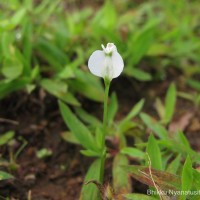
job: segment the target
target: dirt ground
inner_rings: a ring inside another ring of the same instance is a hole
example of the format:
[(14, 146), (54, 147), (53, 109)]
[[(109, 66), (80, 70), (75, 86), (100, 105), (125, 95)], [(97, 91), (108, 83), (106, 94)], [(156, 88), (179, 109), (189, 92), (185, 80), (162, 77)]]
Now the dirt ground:
[[(0, 154), (4, 159), (9, 160), (9, 150), (16, 152), (23, 143), (21, 137), (28, 142), (23, 149), (16, 160), (18, 167), (12, 172), (16, 178), (12, 180), (0, 182), (0, 199), (5, 199), (2, 197), (9, 197), (13, 200), (25, 200), (29, 197), (33, 200), (74, 200), (78, 199), (85, 174), (89, 165), (92, 161), (92, 158), (86, 158), (80, 154), (80, 147), (66, 142), (61, 138), (61, 133), (67, 129), (60, 114), (58, 108), (57, 100), (38, 88), (33, 94), (29, 95), (24, 92), (17, 92), (0, 101), (0, 134), (10, 130), (14, 130), (16, 134), (15, 144), (11, 147), (4, 147), (0, 149)], [(134, 104), (143, 97), (147, 99), (145, 104), (144, 111), (156, 116), (153, 104), (157, 95), (163, 97), (170, 82), (166, 81), (149, 83), (141, 83), (131, 79), (121, 77), (117, 80), (113, 80), (111, 90), (116, 91), (120, 107), (117, 119), (121, 118), (128, 113)], [(199, 132), (200, 128), (200, 114), (190, 102), (183, 100), (179, 98), (176, 107), (177, 110), (170, 128), (172, 129), (177, 126), (181, 126), (189, 140), (193, 148), (198, 151), (200, 150), (199, 144), (200, 142)], [(81, 97), (79, 97), (82, 102), (83, 107), (100, 118), (102, 113), (102, 104), (92, 102)], [(36, 152), (43, 148), (49, 149), (54, 153), (47, 158), (41, 159), (37, 158)], [(133, 184), (133, 190), (140, 192), (145, 187), (141, 184)], [(13, 121), (7, 121), (3, 119), (8, 119)], [(108, 173), (106, 176), (110, 176)], [(182, 89), (187, 90), (187, 88)]]

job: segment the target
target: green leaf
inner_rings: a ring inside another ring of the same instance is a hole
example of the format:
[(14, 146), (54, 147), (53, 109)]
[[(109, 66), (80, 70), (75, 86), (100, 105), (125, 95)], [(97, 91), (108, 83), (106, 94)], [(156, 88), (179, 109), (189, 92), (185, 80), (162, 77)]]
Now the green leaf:
[[(82, 189), (81, 194), (80, 200), (88, 200), (88, 198), (96, 200), (100, 200), (100, 196), (98, 188), (93, 184), (86, 184), (88, 185), (83, 185)], [(88, 171), (85, 178), (84, 183), (88, 183), (86, 182), (93, 180), (100, 181), (100, 175), (101, 161), (102, 160), (98, 159), (93, 162)]]
[(137, 68), (126, 68), (125, 71), (125, 73), (129, 76), (133, 77), (140, 81), (148, 81), (152, 80), (152, 78), (151, 74), (148, 73)]
[(84, 122), (96, 127), (97, 126), (99, 126), (101, 124), (99, 120), (94, 116), (88, 113), (83, 109), (80, 107), (76, 107), (78, 108), (75, 108), (76, 113), (80, 119)]
[(139, 194), (135, 193), (133, 194), (126, 194), (125, 196), (127, 200), (157, 200), (157, 198), (156, 198), (142, 194)]
[(117, 18), (116, 19), (117, 15), (116, 10), (113, 4), (110, 0), (107, 0), (105, 4), (103, 6), (95, 15), (95, 16), (92, 21), (92, 26), (93, 24), (94, 28), (96, 27), (97, 32), (98, 30), (98, 29), (102, 28), (106, 29), (111, 30), (115, 27)]
[(72, 67), (71, 67), (67, 65), (67, 66), (64, 67), (63, 70), (62, 70), (58, 73), (56, 77), (59, 77), (57, 78), (61, 79), (75, 78), (75, 75), (73, 70)]
[(113, 164), (112, 170), (113, 174), (113, 184), (114, 190), (118, 192), (119, 193), (127, 193), (131, 191), (131, 186), (130, 179), (127, 172), (123, 169), (122, 165), (128, 165), (128, 160), (126, 156), (121, 154), (117, 154), (114, 159)]
[(0, 136), (0, 146), (1, 146), (8, 143), (12, 138), (13, 140), (14, 135), (15, 135), (14, 131), (9, 131)]
[[(189, 191), (191, 189), (193, 180), (193, 172), (192, 163), (190, 157), (188, 156), (185, 162), (183, 167), (181, 179), (182, 181), (181, 187), (182, 191)], [(186, 200), (187, 195), (186, 197), (186, 195), (182, 195), (180, 199), (182, 200)]]
[(21, 75), (23, 71), (23, 66), (21, 62), (17, 58), (11, 57), (13, 58), (5, 58), (3, 64), (2, 71), (1, 71), (4, 76), (8, 79), (12, 80), (15, 79)]
[(95, 137), (96, 143), (99, 148), (102, 148), (103, 132), (103, 130), (98, 127), (97, 126), (95, 133)]
[(117, 112), (118, 108), (118, 104), (117, 97), (115, 93), (114, 92), (111, 96), (110, 101), (108, 107), (108, 122), (111, 123), (113, 122)]
[(121, 151), (121, 153), (132, 157), (135, 158), (143, 160), (145, 158), (146, 154), (142, 151), (136, 148), (130, 147), (126, 147), (122, 149), (121, 149), (120, 153)]
[(119, 122), (119, 125), (118, 125), (121, 132), (124, 132), (130, 128), (134, 127), (137, 125), (134, 123), (130, 121), (141, 111), (141, 110), (144, 104), (145, 100), (143, 99), (141, 99), (131, 110), (128, 114), (123, 120)]
[(10, 32), (3, 32), (1, 35), (1, 44), (2, 52), (3, 56), (7, 57), (8, 59), (12, 53), (13, 47), (12, 43), (13, 43), (15, 38), (14, 37), (12, 33)]
[(200, 190), (200, 172), (195, 169), (193, 169), (193, 181), (194, 187), (198, 190)]
[(31, 72), (31, 63), (32, 51), (33, 41), (32, 43), (33, 29), (33, 25), (29, 19), (26, 19), (25, 23), (24, 24), (23, 31), (22, 29), (23, 33), (22, 39), (23, 49), (23, 54), (26, 60), (26, 63), (24, 71), (28, 76)]
[(166, 44), (158, 43), (153, 43), (149, 50), (148, 49), (147, 55), (150, 56), (159, 56), (168, 55), (170, 53), (170, 49)]
[(146, 150), (148, 154), (151, 161), (151, 164), (152, 168), (156, 169), (161, 170), (163, 169), (162, 162), (162, 158), (159, 146), (158, 145), (157, 141), (152, 134), (149, 137), (147, 146), (147, 150)]
[(53, 94), (55, 96), (60, 98), (65, 95), (66, 92), (67, 94), (67, 89), (68, 87), (66, 83), (61, 81), (49, 79), (42, 79), (41, 83), (40, 81), (41, 86), (51, 94)]
[(79, 70), (79, 71), (76, 72), (76, 79), (70, 80), (68, 81), (70, 88), (74, 90), (74, 91), (79, 93), (85, 96), (86, 97), (98, 102), (103, 102), (104, 98), (104, 91), (100, 82), (97, 78), (88, 73), (84, 73)]
[(155, 108), (158, 114), (161, 119), (164, 119), (165, 113), (165, 107), (160, 99), (161, 98), (156, 98), (155, 104)]
[(63, 132), (61, 133), (61, 137), (66, 141), (74, 144), (80, 144), (80, 143), (72, 132), (68, 131)]
[(69, 90), (64, 96), (60, 97), (60, 99), (69, 104), (75, 106), (80, 106), (81, 105), (79, 101), (78, 101), (74, 95), (75, 94), (72, 94)]
[(158, 25), (160, 21), (160, 17), (158, 21), (158, 19), (153, 19), (146, 23), (143, 28), (138, 31), (137, 34), (131, 36), (128, 42), (129, 57), (129, 61), (132, 65), (136, 65), (141, 59), (148, 51), (150, 47), (153, 43), (155, 39), (154, 35), (156, 30), (157, 30), (157, 25)]
[(90, 157), (100, 157), (101, 156), (101, 152), (98, 152), (90, 150), (81, 150), (80, 152), (84, 155)]
[(123, 124), (122, 122), (122, 121), (121, 121), (118, 126), (119, 128), (120, 133), (125, 133), (129, 130), (134, 128), (138, 126), (138, 123), (131, 121), (123, 121)]
[(13, 179), (14, 177), (11, 175), (5, 172), (1, 171), (0, 172), (0, 181), (9, 179)]
[(28, 78), (20, 78), (22, 79), (17, 79), (10, 82), (2, 81), (0, 81), (0, 99), (4, 97), (10, 93), (17, 90), (24, 88), (30, 81), (30, 79)]
[(181, 144), (184, 145), (185, 150), (186, 149), (190, 149), (190, 147), (191, 149), (190, 144), (188, 140), (184, 134), (183, 132), (179, 131), (178, 134), (178, 139)]
[(168, 124), (171, 120), (173, 116), (176, 102), (176, 88), (174, 83), (172, 83), (169, 88), (167, 92), (167, 94), (165, 100), (165, 115), (164, 119), (165, 123), (167, 123)]
[(133, 118), (140, 112), (144, 104), (145, 100), (143, 99), (142, 99), (135, 105), (134, 106), (129, 113), (124, 119), (124, 120), (128, 120), (127, 121), (132, 119)]
[(150, 116), (144, 113), (141, 113), (140, 116), (143, 121), (147, 126), (149, 128), (155, 133), (156, 133), (157, 136), (162, 139), (167, 139), (168, 137), (168, 133), (166, 129), (161, 125), (157, 122), (154, 122)]
[(43, 88), (48, 92), (53, 95), (67, 103), (77, 106), (81, 105), (80, 104), (70, 92), (68, 92), (68, 84), (67, 86), (66, 82), (60, 80), (46, 79), (42, 79), (40, 83)]
[(59, 102), (59, 107), (61, 112), (62, 118), (63, 116), (64, 121), (71, 131), (75, 136), (82, 146), (88, 149), (98, 152), (98, 149), (95, 144), (95, 140), (91, 133), (84, 124), (80, 121), (78, 119), (71, 111), (68, 106), (63, 103), (60, 100)]
[(15, 13), (10, 20), (10, 24), (14, 27), (20, 24), (23, 19), (24, 19), (26, 12), (27, 12), (25, 8), (22, 7), (22, 8)]
[(44, 59), (53, 67), (56, 72), (60, 72), (63, 68), (64, 65), (65, 67), (68, 62), (68, 58), (66, 54), (59, 48), (50, 41), (47, 40), (43, 38), (39, 38), (36, 44), (35, 43), (35, 47), (38, 52), (43, 58)]
[(188, 85), (197, 90), (200, 91), (200, 81), (197, 81), (193, 79), (188, 79), (187, 81)]
[(168, 165), (167, 172), (175, 174), (177, 173), (177, 171), (181, 164), (180, 165), (181, 161), (181, 155), (180, 154)]
[(36, 153), (37, 158), (41, 158), (40, 159), (48, 157), (52, 155), (52, 150), (45, 148), (41, 148), (43, 149), (38, 150)]

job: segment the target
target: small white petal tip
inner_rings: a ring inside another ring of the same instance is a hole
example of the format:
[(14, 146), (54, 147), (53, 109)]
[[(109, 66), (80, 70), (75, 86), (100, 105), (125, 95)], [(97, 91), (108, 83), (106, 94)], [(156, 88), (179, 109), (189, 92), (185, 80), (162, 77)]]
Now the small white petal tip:
[(115, 45), (113, 44), (115, 43), (107, 43), (106, 49), (105, 46), (103, 44), (101, 45), (103, 50), (106, 54), (109, 54), (114, 52), (118, 50), (117, 49)]

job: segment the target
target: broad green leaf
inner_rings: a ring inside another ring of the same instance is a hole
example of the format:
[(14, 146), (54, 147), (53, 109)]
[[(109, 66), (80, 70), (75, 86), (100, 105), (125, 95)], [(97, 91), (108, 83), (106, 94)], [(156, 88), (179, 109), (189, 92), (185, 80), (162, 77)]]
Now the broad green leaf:
[[(193, 172), (192, 163), (190, 157), (188, 156), (184, 164), (182, 172), (181, 181), (182, 179), (181, 187), (182, 191), (189, 191), (191, 189), (193, 180)], [(180, 200), (186, 200), (187, 196), (186, 195), (182, 195), (180, 198)]]
[(118, 108), (118, 104), (117, 97), (115, 93), (114, 92), (111, 96), (110, 101), (108, 107), (108, 122), (111, 123), (113, 122), (117, 112)]
[(14, 177), (11, 175), (3, 171), (0, 171), (0, 181), (9, 179), (13, 179)]
[(141, 160), (145, 159), (146, 154), (142, 151), (136, 148), (130, 147), (126, 147), (120, 150), (122, 151), (119, 151), (123, 154), (130, 156), (134, 158), (141, 159)]
[(24, 18), (26, 14), (26, 12), (27, 12), (25, 8), (22, 7), (22, 8), (15, 13), (10, 20), (10, 25), (11, 23), (13, 27), (14, 27), (20, 24), (20, 23)]
[(12, 138), (13, 140), (14, 135), (15, 135), (14, 131), (9, 131), (0, 136), (0, 146), (1, 146), (8, 143)]
[(114, 190), (118, 192), (119, 193), (127, 193), (131, 191), (131, 187), (130, 178), (127, 172), (123, 169), (122, 165), (128, 165), (128, 160), (126, 156), (119, 153), (114, 158), (112, 170), (113, 176), (113, 184)]
[(3, 66), (1, 71), (4, 76), (8, 79), (12, 80), (15, 79), (21, 75), (23, 71), (23, 64), (18, 59), (13, 57), (14, 58), (5, 58), (4, 63), (3, 61)]
[(176, 88), (174, 83), (172, 83), (169, 88), (166, 95), (165, 102), (165, 117), (164, 119), (165, 123), (169, 123), (171, 120), (173, 116), (175, 107), (176, 99)]
[[(162, 158), (159, 146), (158, 145), (157, 141), (152, 134), (149, 136), (146, 152), (147, 152), (151, 162), (151, 167), (158, 170), (162, 170), (163, 169), (162, 164)], [(148, 159), (147, 160), (148, 162)]]
[[(81, 195), (79, 200), (86, 200), (90, 199), (99, 200), (101, 199), (100, 196), (98, 188), (93, 184), (88, 184), (86, 185), (84, 184), (82, 188)], [(102, 160), (98, 159), (93, 162), (88, 171), (85, 178), (84, 183), (87, 183), (89, 181), (93, 180), (100, 181), (100, 175), (101, 161)]]
[(91, 133), (84, 124), (80, 121), (78, 119), (72, 112), (67, 105), (66, 105), (60, 101), (59, 100), (59, 105), (62, 117), (63, 117), (64, 121), (71, 131), (75, 136), (82, 146), (88, 149), (98, 152), (98, 149), (95, 144), (95, 140)]
[(134, 193), (132, 194), (127, 194), (123, 196), (125, 196), (127, 200), (156, 200), (158, 199), (151, 196), (148, 195), (148, 196), (144, 194), (140, 194)]
[(149, 128), (160, 138), (163, 139), (167, 139), (168, 137), (168, 133), (166, 129), (161, 125), (157, 122), (154, 122), (150, 116), (144, 113), (141, 113), (140, 116), (143, 121), (147, 126)]

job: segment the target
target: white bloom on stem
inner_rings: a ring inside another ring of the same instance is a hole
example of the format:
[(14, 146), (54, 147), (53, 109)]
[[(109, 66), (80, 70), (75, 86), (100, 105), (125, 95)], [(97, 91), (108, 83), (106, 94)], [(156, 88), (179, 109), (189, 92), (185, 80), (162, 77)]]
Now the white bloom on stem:
[(123, 70), (124, 66), (124, 64), (123, 60), (121, 56), (117, 51), (117, 50), (116, 46), (112, 43), (108, 43), (105, 49), (104, 45), (102, 45), (103, 50), (97, 50), (93, 52), (89, 59), (88, 64), (89, 69), (91, 72), (93, 74), (102, 78), (111, 80), (119, 76)]

